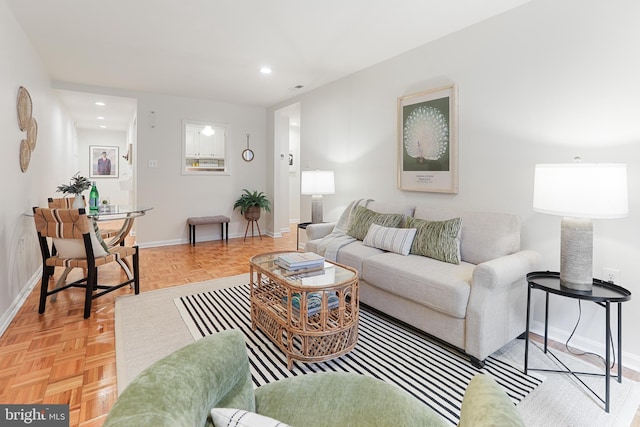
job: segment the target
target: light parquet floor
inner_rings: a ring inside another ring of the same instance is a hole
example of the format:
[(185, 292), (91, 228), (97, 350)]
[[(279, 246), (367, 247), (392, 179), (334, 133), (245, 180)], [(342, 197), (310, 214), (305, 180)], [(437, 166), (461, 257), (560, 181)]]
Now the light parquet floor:
[[(101, 426), (117, 397), (115, 357), (114, 302), (117, 296), (133, 293), (127, 287), (94, 300), (91, 319), (83, 319), (83, 289), (60, 292), (56, 302), (48, 301), (45, 313), (38, 315), (39, 286), (36, 286), (0, 340), (0, 402), (7, 404), (45, 403), (70, 405), (70, 426)], [(198, 282), (249, 272), (248, 260), (256, 254), (270, 251), (295, 249), (295, 228), (283, 238), (255, 237), (232, 239), (227, 243), (221, 241), (199, 242), (196, 247), (184, 245), (140, 249), (141, 292)], [(122, 272), (116, 263), (99, 268), (100, 281), (120, 280)], [(625, 369), (625, 377), (640, 381), (640, 374)], [(636, 415), (632, 427), (640, 427), (640, 415)], [(80, 272), (70, 275), (70, 280), (79, 276)], [(52, 285), (61, 272), (56, 272)], [(562, 350), (561, 345), (553, 343), (555, 347)]]

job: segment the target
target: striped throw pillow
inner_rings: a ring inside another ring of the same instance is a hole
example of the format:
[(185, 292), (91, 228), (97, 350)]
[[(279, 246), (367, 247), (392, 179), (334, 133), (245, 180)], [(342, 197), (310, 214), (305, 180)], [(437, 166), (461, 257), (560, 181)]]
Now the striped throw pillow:
[(211, 410), (212, 423), (217, 427), (289, 427), (288, 425), (268, 417), (244, 410), (227, 408), (215, 408)]
[(388, 227), (399, 227), (403, 218), (403, 214), (384, 214), (376, 212), (361, 206), (358, 206), (353, 214), (353, 218), (349, 227), (347, 234), (357, 239), (363, 241), (372, 223)]
[(410, 252), (410, 253), (428, 257), (454, 264), (459, 264), (461, 260), (460, 253), (460, 243), (461, 217), (443, 221), (432, 221), (408, 217), (406, 221), (406, 227), (416, 228), (417, 230)]
[(374, 247), (382, 250), (394, 252), (405, 256), (409, 254), (417, 229), (415, 228), (394, 228), (381, 226), (374, 223), (370, 227), (363, 241), (363, 245)]

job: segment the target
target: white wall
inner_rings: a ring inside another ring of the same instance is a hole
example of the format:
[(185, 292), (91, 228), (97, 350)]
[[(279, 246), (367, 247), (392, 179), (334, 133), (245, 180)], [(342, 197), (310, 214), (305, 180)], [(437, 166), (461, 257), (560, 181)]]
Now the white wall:
[[(244, 188), (262, 191), (266, 189), (266, 109), (153, 94), (133, 93), (117, 89), (98, 88), (56, 81), (55, 91), (40, 60), (3, 0), (0, 0), (0, 89), (0, 136), (5, 143), (4, 155), (0, 157), (0, 177), (3, 199), (0, 209), (0, 332), (4, 331), (31, 289), (39, 280), (41, 260), (32, 220), (24, 215), (34, 206), (46, 205), (47, 197), (54, 196), (57, 185), (64, 183), (77, 171), (88, 174), (88, 145), (119, 145), (121, 155), (125, 153), (127, 143), (133, 144), (135, 168), (130, 168), (120, 162), (120, 171), (133, 175), (138, 203), (153, 206), (153, 210), (136, 222), (138, 243), (147, 246), (188, 242), (188, 231), (185, 220), (189, 216), (224, 214), (232, 218), (229, 231), (232, 236), (243, 236), (246, 222), (231, 206)], [(74, 90), (137, 98), (139, 112), (128, 134), (111, 135), (107, 132), (79, 131), (83, 139), (80, 143), (72, 120), (56, 95), (56, 89)], [(183, 118), (229, 124), (228, 153), (231, 173), (227, 176), (181, 176), (181, 124)], [(19, 86), (25, 86), (30, 92), (33, 102), (33, 113), (39, 123), (38, 141), (27, 173), (20, 172), (18, 148), (25, 134), (19, 130), (16, 111), (16, 99)], [(203, 227), (198, 232), (198, 240), (219, 239), (221, 234), (218, 227)], [(251, 133), (251, 147), (255, 153), (254, 162), (243, 162), (240, 154), (246, 146), (246, 133)], [(102, 194), (116, 192), (107, 181), (98, 184)], [(148, 111), (156, 111), (157, 125), (151, 130), (148, 121)], [(148, 160), (158, 160), (159, 168), (147, 168)], [(263, 223), (263, 232), (268, 231)]]
[[(30, 289), (39, 279), (41, 259), (32, 218), (24, 216), (34, 206), (46, 205), (47, 197), (55, 195), (56, 186), (66, 182), (77, 170), (76, 144), (77, 140), (73, 124), (51, 87), (50, 81), (37, 54), (20, 28), (4, 0), (0, 0), (0, 99), (0, 138), (3, 142), (3, 153), (0, 157), (0, 181), (2, 188), (2, 202), (0, 206), (0, 334), (4, 331)], [(26, 173), (21, 172), (18, 159), (20, 142), (27, 135), (19, 130), (16, 109), (17, 92), (20, 86), (26, 87), (32, 98), (33, 114), (38, 124), (38, 135), (36, 148), (32, 153), (30, 165)]]
[[(153, 210), (136, 222), (138, 243), (142, 246), (188, 243), (188, 230), (186, 219), (193, 216), (225, 215), (231, 218), (229, 229), (230, 238), (244, 236), (246, 221), (237, 211), (233, 211), (233, 203), (241, 195), (242, 189), (266, 191), (266, 108), (254, 107), (154, 94), (139, 93), (132, 97), (138, 98), (138, 119), (137, 152), (135, 157), (137, 180), (137, 204), (153, 206)], [(230, 173), (226, 176), (214, 175), (181, 175), (182, 137), (182, 119), (227, 124), (227, 154)], [(197, 234), (198, 241), (220, 239), (220, 227), (198, 227)], [(242, 161), (241, 154), (247, 144), (246, 133), (251, 134), (250, 146), (255, 156), (252, 162)], [(155, 129), (150, 127), (148, 114), (155, 111), (156, 121)], [(273, 232), (266, 227), (266, 216), (262, 215), (261, 228), (263, 232)], [(158, 168), (148, 168), (148, 160), (157, 160)]]
[[(586, 162), (628, 162), (630, 214), (626, 219), (594, 221), (594, 274), (600, 276), (602, 266), (621, 269), (621, 284), (636, 293), (640, 288), (640, 248), (637, 237), (640, 233), (640, 128), (637, 121), (640, 116), (640, 28), (635, 20), (640, 14), (640, 2), (629, 0), (599, 2), (536, 0), (530, 3), (294, 99), (301, 104), (301, 164), (312, 169), (334, 169), (336, 174), (336, 194), (324, 198), (325, 218), (335, 220), (349, 201), (363, 196), (381, 200), (462, 207), (467, 209), (516, 213), (523, 218), (522, 246), (542, 252), (544, 269), (559, 269), (560, 218), (532, 212), (533, 165), (543, 162), (568, 162), (578, 155)], [(455, 195), (399, 191), (397, 187), (397, 98), (452, 82), (459, 86), (459, 193)], [(623, 304), (625, 364), (640, 369), (640, 336), (634, 333), (640, 318), (640, 298)], [(574, 344), (602, 351), (604, 332), (603, 309), (586, 304)], [(578, 317), (577, 303), (553, 298), (552, 332), (556, 339), (564, 340)], [(310, 217), (310, 200), (301, 198), (301, 219)], [(535, 318), (538, 329), (542, 318), (542, 304), (538, 301)]]

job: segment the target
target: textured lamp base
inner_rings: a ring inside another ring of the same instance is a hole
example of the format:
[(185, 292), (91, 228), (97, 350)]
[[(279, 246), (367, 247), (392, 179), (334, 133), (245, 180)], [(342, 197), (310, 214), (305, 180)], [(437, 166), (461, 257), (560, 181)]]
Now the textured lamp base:
[(567, 288), (580, 291), (591, 291), (593, 284), (593, 229), (591, 219), (564, 217), (561, 224), (561, 250), (560, 281), (561, 285)]
[(312, 220), (311, 222), (315, 224), (323, 222), (323, 212), (322, 199), (322, 195), (312, 195)]

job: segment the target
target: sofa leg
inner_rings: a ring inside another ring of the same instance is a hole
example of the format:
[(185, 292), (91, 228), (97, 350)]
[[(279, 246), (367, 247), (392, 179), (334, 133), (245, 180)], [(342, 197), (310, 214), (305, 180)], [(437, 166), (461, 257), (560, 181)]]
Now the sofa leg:
[(480, 369), (484, 368), (485, 364), (485, 360), (480, 360), (472, 356), (470, 356), (470, 359), (471, 363), (475, 368)]

